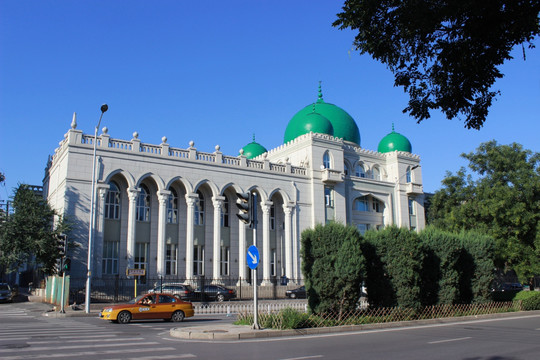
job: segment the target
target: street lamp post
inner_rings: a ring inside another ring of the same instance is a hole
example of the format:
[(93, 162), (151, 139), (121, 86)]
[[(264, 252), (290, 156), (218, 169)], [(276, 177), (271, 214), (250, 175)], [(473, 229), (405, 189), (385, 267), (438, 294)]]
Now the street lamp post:
[(95, 200), (96, 166), (96, 158), (97, 136), (99, 127), (104, 113), (108, 110), (108, 105), (104, 103), (101, 107), (101, 113), (99, 121), (95, 128), (95, 134), (93, 144), (93, 151), (92, 174), (91, 187), (90, 210), (88, 245), (87, 274), (85, 301), (85, 312), (90, 313), (91, 291), (91, 281), (93, 266), (93, 241), (95, 222)]

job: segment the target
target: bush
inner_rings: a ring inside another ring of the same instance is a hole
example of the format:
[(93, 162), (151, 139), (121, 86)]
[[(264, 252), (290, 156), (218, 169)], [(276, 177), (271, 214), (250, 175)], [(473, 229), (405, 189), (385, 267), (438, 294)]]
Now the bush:
[(517, 294), (516, 295), (515, 300), (522, 300), (522, 309), (526, 311), (535, 310), (540, 310), (540, 292), (532, 291), (523, 291)]
[(285, 308), (279, 312), (279, 316), (282, 320), (282, 323), (280, 329), (296, 329), (305, 327), (306, 322), (309, 315), (300, 312), (291, 308)]

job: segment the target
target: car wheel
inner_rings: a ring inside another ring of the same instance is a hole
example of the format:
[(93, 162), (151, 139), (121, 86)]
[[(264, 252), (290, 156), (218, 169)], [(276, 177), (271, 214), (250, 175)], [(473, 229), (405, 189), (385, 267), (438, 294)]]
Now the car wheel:
[(130, 312), (127, 311), (123, 311), (119, 313), (117, 317), (118, 322), (122, 324), (126, 324), (130, 322), (132, 317)]
[(290, 296), (291, 299), (296, 299), (297, 295), (295, 293), (291, 293)]
[(216, 300), (219, 302), (223, 302), (225, 299), (224, 295), (222, 294), (218, 294)]
[(175, 311), (172, 315), (171, 320), (174, 322), (182, 322), (184, 320), (185, 316), (184, 312), (182, 311)]

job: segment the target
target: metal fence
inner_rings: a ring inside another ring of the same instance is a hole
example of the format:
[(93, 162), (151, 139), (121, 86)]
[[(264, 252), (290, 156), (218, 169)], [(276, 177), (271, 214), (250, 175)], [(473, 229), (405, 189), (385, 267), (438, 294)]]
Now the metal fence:
[[(253, 299), (253, 287), (248, 280), (239, 278), (223, 278), (216, 280), (211, 278), (199, 277), (195, 279), (175, 278), (138, 278), (139, 279), (118, 276), (109, 278), (92, 279), (91, 284), (91, 303), (111, 303), (124, 302), (133, 298), (137, 295), (143, 294), (159, 286), (169, 284), (189, 284), (193, 290), (204, 289), (204, 285), (217, 284), (222, 285), (236, 292), (235, 300), (248, 300)], [(281, 299), (286, 298), (286, 290), (295, 289), (302, 284), (300, 280), (280, 279), (272, 279), (258, 284), (258, 299)], [(69, 302), (79, 304), (84, 303), (86, 290), (86, 278), (72, 278), (70, 286), (70, 298)], [(196, 291), (194, 301), (200, 301), (204, 300), (204, 293)]]

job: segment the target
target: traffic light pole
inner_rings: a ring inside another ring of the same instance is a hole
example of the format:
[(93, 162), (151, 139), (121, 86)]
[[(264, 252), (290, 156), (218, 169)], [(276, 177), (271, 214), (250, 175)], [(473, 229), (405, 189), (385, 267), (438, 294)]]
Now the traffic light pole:
[[(254, 300), (254, 320), (253, 329), (259, 330), (260, 328), (258, 321), (258, 302), (257, 267), (253, 270), (253, 278)], [(251, 209), (252, 215), (253, 237), (253, 245), (256, 246), (257, 232), (257, 197), (256, 193), (252, 193)]]
[[(61, 306), (60, 313), (65, 313), (65, 271), (63, 271), (62, 274), (62, 278), (61, 297)], [(62, 268), (63, 266), (63, 260), (62, 262)]]

